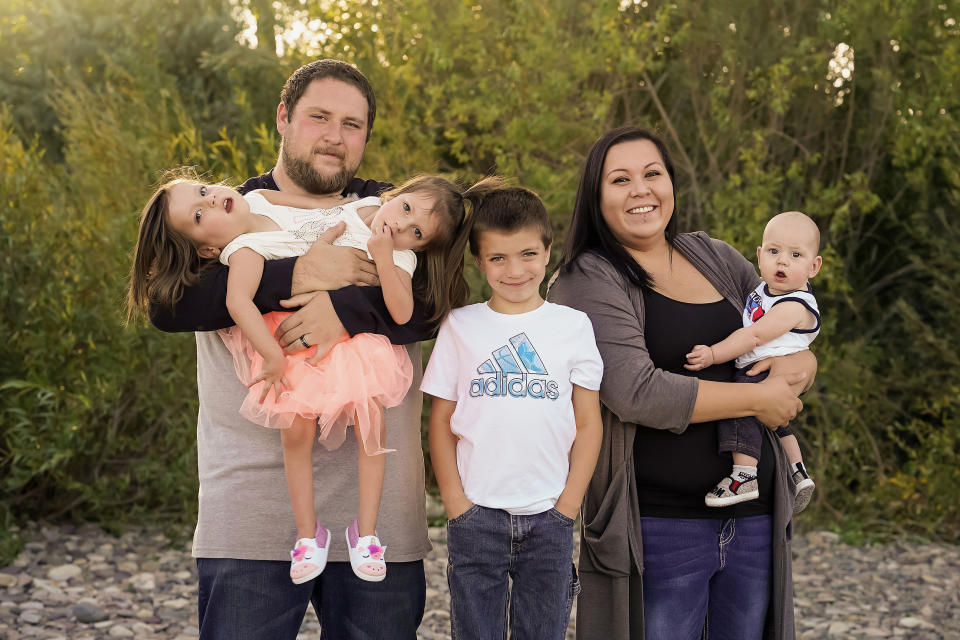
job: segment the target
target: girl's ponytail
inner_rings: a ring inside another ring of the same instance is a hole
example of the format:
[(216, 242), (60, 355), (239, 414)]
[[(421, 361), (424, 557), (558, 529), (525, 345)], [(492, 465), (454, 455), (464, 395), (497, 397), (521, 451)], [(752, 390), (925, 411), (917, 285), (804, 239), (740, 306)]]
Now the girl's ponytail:
[(504, 179), (491, 175), (477, 183), (462, 193), (456, 190), (450, 213), (451, 224), (448, 228), (448, 235), (443, 243), (443, 249), (434, 251), (428, 250), (425, 254), (423, 277), (416, 282), (418, 293), (427, 304), (429, 315), (426, 322), (437, 327), (450, 310), (465, 305), (469, 297), (469, 287), (464, 276), (464, 257), (471, 234), (474, 214), (488, 194), (504, 186)]

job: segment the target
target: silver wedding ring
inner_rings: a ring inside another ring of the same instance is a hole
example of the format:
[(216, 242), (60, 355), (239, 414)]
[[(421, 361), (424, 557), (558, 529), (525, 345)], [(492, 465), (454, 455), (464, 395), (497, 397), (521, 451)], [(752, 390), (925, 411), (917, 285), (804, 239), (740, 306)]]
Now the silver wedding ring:
[(299, 337), (299, 340), (304, 347), (305, 348), (309, 348), (310, 346), (305, 339), (305, 334)]

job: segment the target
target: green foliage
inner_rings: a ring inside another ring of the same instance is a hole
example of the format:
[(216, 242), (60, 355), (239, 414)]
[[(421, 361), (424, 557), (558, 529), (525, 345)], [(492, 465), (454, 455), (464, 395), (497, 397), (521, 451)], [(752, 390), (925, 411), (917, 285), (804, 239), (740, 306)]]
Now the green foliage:
[[(815, 345), (821, 369), (797, 426), (820, 489), (807, 519), (871, 537), (901, 532), (948, 539), (960, 536), (960, 473), (953, 462), (960, 435), (957, 371), (960, 334), (960, 239), (951, 218), (960, 207), (957, 86), (960, 75), (960, 40), (954, 7), (914, 1), (824, 3), (630, 0), (592, 5), (566, 0), (276, 2), (151, 0), (10, 0), (0, 11), (0, 54), (15, 62), (0, 71), (0, 216), (2, 323), (7, 338), (0, 347), (0, 476), (4, 485), (3, 508), (14, 517), (75, 517), (110, 522), (147, 511), (190, 521), (195, 510), (194, 427), (196, 413), (192, 340), (143, 328), (123, 328), (121, 303), (137, 211), (164, 168), (192, 163), (216, 179), (238, 181), (272, 167), (278, 141), (273, 120), (279, 89), (290, 70), (316, 56), (338, 57), (358, 64), (377, 88), (378, 118), (360, 175), (397, 182), (419, 171), (438, 171), (470, 181), (494, 170), (540, 192), (556, 224), (558, 255), (583, 159), (593, 140), (610, 127), (633, 122), (658, 130), (669, 143), (678, 171), (678, 214), (683, 229), (705, 228), (752, 256), (767, 218), (780, 210), (801, 209), (815, 217), (823, 233), (824, 268), (815, 282), (825, 326)], [(835, 87), (827, 66), (841, 42), (853, 48), (855, 69)], [(236, 41), (238, 9), (258, 16), (255, 49)], [(311, 25), (307, 37), (284, 39), (284, 53), (276, 56), (270, 33), (291, 34), (295, 22)], [(477, 300), (486, 286), (468, 258), (468, 275)]]

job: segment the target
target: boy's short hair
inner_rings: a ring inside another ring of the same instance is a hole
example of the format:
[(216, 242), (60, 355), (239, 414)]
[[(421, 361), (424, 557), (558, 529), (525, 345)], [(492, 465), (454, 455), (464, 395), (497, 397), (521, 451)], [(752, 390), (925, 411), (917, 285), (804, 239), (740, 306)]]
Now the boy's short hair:
[(522, 229), (532, 228), (539, 232), (545, 248), (551, 247), (553, 237), (553, 229), (545, 207), (539, 196), (531, 190), (520, 187), (501, 187), (488, 192), (473, 213), (469, 241), (471, 254), (479, 257), (480, 247), (480, 236), (484, 231), (516, 232)]

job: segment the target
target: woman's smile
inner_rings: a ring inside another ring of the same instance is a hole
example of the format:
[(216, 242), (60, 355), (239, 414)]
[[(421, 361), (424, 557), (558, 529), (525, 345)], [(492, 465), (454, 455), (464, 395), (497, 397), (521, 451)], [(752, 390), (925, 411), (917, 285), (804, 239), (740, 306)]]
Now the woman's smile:
[(642, 139), (623, 142), (612, 146), (607, 155), (602, 173), (601, 194), (600, 202), (602, 214), (610, 230), (619, 242), (629, 248), (640, 249), (654, 242), (664, 241), (664, 231), (674, 212), (673, 185), (657, 147), (648, 140)]

